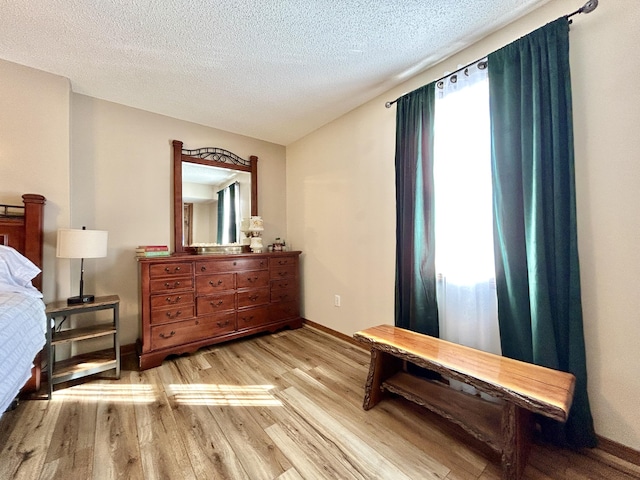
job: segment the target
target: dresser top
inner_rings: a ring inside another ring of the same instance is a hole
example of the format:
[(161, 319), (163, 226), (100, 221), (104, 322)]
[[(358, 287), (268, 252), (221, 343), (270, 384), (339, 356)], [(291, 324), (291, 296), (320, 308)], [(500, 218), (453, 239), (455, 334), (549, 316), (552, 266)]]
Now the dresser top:
[(197, 261), (222, 259), (245, 258), (270, 257), (297, 256), (301, 254), (301, 251), (279, 251), (277, 252), (249, 253), (231, 254), (173, 254), (169, 256), (151, 257), (135, 257), (138, 261), (143, 263), (152, 262), (156, 263), (182, 261)]

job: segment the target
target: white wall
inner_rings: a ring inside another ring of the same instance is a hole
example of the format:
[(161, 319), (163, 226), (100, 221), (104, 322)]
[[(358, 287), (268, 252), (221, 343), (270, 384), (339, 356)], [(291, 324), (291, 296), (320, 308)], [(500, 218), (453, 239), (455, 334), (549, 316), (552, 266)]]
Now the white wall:
[[(635, 0), (602, 1), (596, 12), (576, 17), (571, 29), (571, 60), (574, 106), (579, 244), (589, 381), (588, 386), (597, 433), (632, 448), (640, 450), (640, 417), (635, 411), (640, 392), (640, 296), (637, 292), (640, 267), (638, 244), (640, 237), (640, 216), (637, 211), (640, 200), (640, 163), (637, 156), (640, 151), (640, 90), (637, 86), (640, 72), (637, 49), (640, 39), (640, 3)], [(394, 168), (395, 108), (385, 109), (384, 103), (479, 58), (584, 4), (581, 0), (556, 0), (509, 26), (302, 139), (287, 147), (287, 173), (288, 239), (303, 252), (303, 317), (349, 335), (358, 330), (381, 323), (393, 323), (395, 259), (395, 191)], [(334, 307), (334, 293), (342, 296), (342, 307)]]
[(69, 81), (65, 78), (1, 60), (0, 61), (0, 203), (22, 205), (22, 193), (34, 193), (46, 196), (44, 227), (43, 290), (46, 301), (70, 296), (68, 260), (58, 265), (55, 257), (56, 231), (58, 227), (68, 227), (70, 218), (69, 149), (69, 104), (71, 95)]

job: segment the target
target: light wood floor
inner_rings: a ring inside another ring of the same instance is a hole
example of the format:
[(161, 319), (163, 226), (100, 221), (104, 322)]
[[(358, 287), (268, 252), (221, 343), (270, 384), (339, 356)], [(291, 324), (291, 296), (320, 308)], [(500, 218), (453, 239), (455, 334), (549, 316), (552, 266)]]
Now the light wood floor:
[[(140, 372), (125, 363), (120, 380), (96, 380), (56, 391), (52, 400), (24, 400), (16, 410), (5, 413), (0, 420), (0, 478), (5, 479), (210, 479), (449, 479), (500, 479), (499, 458), (464, 434), (428, 411), (397, 398), (387, 399), (366, 413), (362, 408), (363, 388), (368, 369), (369, 353), (306, 325), (301, 329), (260, 336), (200, 350), (197, 354), (166, 360), (161, 367)], [(640, 479), (640, 469), (596, 449), (583, 455), (564, 450), (535, 445), (525, 472), (525, 479)]]

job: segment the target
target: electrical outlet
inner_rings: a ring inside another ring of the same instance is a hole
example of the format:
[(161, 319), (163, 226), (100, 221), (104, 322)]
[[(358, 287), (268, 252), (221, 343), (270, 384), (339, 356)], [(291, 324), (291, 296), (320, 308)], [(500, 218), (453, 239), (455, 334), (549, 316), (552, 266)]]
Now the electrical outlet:
[(335, 295), (334, 298), (334, 306), (336, 307), (340, 307), (341, 305), (341, 299), (340, 295)]

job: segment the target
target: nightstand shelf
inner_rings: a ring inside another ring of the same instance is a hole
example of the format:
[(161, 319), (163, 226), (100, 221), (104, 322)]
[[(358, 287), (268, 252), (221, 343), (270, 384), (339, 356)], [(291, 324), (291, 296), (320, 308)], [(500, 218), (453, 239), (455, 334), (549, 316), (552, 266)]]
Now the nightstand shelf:
[(109, 349), (91, 353), (78, 355), (66, 360), (56, 362), (53, 371), (52, 377), (55, 384), (72, 380), (117, 368), (117, 360), (113, 358), (113, 350)]
[(102, 336), (116, 334), (116, 329), (111, 325), (105, 326), (101, 325), (92, 326), (72, 329), (70, 330), (66, 330), (54, 333), (52, 344), (55, 345), (93, 338), (97, 338)]
[[(110, 296), (96, 297), (94, 302), (85, 304), (69, 305), (64, 301), (49, 303), (46, 308), (47, 324), (48, 379), (49, 399), (52, 395), (54, 385), (115, 369), (115, 377), (120, 378), (119, 310), (119, 298), (116, 294)], [(55, 347), (62, 345), (107, 336), (111, 336), (113, 340), (113, 347), (108, 349), (80, 354), (61, 361), (56, 361)], [(71, 315), (88, 313), (101, 310), (112, 310), (113, 317), (111, 322), (98, 322), (92, 325), (56, 331), (55, 318), (63, 317), (57, 328), (67, 320)]]

